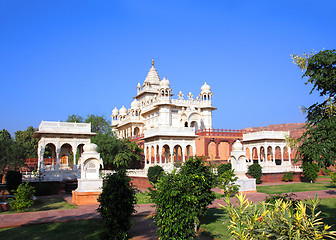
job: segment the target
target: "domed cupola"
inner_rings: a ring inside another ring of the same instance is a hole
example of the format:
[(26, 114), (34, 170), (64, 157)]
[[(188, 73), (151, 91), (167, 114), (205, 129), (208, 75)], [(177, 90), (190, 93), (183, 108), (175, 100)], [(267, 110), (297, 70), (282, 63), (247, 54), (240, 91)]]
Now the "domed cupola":
[(84, 152), (87, 153), (97, 153), (98, 149), (98, 146), (96, 144), (92, 143), (88, 143), (84, 145), (83, 148)]
[(211, 87), (205, 82), (203, 86), (201, 88), (201, 93), (207, 93), (211, 92)]
[(205, 82), (203, 86), (201, 88), (201, 93), (199, 94), (201, 101), (207, 101), (211, 100), (211, 98), (213, 94), (211, 92), (211, 87)]
[(243, 147), (243, 145), (238, 138), (233, 144), (232, 146), (232, 150), (235, 151), (242, 151)]
[(112, 111), (112, 116), (117, 116), (119, 113), (118, 109), (115, 107)]
[(160, 83), (160, 87), (163, 88), (170, 88), (170, 84), (169, 80), (164, 77), (161, 81)]
[(139, 109), (140, 107), (140, 103), (137, 99), (133, 99), (135, 100), (131, 103), (131, 109)]
[(119, 111), (120, 115), (124, 116), (127, 115), (127, 109), (123, 106)]

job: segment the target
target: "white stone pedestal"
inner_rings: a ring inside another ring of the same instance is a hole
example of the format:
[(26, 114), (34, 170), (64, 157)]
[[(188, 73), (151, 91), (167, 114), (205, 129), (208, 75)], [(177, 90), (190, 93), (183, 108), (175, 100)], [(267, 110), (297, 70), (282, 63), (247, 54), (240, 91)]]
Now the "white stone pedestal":
[(249, 191), (251, 192), (256, 191), (256, 179), (248, 178), (246, 179), (239, 179), (236, 181), (235, 182), (238, 186), (239, 184), (239, 192), (245, 192)]
[(103, 180), (101, 179), (78, 179), (78, 187), (76, 190), (76, 191), (81, 192), (101, 192), (102, 190)]

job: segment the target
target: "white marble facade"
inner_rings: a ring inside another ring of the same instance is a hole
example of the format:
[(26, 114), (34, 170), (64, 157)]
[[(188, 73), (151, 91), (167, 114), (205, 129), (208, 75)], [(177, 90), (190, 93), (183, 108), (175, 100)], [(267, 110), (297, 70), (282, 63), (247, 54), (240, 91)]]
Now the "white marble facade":
[(112, 128), (117, 134), (118, 138), (134, 138), (141, 137), (144, 141), (145, 167), (155, 164), (171, 166), (175, 162), (184, 162), (188, 156), (195, 155), (196, 151), (195, 146), (195, 129), (212, 128), (212, 111), (216, 109), (212, 104), (212, 94), (210, 86), (206, 83), (201, 87), (199, 95), (195, 99), (191, 91), (184, 99), (184, 94), (180, 91), (177, 98), (173, 99), (172, 89), (170, 87), (170, 82), (165, 77), (161, 80), (154, 66), (154, 62), (152, 59), (152, 65), (143, 84), (138, 83), (137, 88), (137, 93), (129, 109), (126, 109), (123, 105), (120, 109), (114, 108), (111, 115), (112, 121)]

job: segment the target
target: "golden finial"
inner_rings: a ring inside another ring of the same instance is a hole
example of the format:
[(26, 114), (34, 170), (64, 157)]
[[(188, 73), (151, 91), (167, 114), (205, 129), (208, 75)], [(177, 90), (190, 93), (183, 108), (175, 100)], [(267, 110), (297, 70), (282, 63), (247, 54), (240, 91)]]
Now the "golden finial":
[(154, 59), (152, 59), (152, 65), (154, 68)]

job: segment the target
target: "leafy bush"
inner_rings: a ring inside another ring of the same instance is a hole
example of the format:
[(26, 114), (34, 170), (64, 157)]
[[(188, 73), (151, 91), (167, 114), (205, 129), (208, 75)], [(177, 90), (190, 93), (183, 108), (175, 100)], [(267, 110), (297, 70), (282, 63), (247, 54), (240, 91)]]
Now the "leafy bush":
[(148, 179), (151, 183), (156, 184), (158, 180), (164, 173), (164, 171), (162, 167), (157, 165), (155, 166), (149, 167), (147, 175)]
[(318, 164), (311, 162), (303, 162), (302, 166), (301, 167), (303, 171), (303, 174), (306, 179), (311, 182), (313, 182), (317, 179), (318, 175), (318, 173), (320, 169), (318, 165)]
[(10, 200), (9, 206), (10, 204), (11, 209), (18, 212), (23, 210), (32, 206), (34, 202), (33, 198), (35, 191), (33, 187), (28, 185), (30, 184), (27, 182), (25, 183), (21, 183), (17, 188), (17, 189), (14, 194), (14, 198)]
[(220, 164), (217, 168), (218, 177), (219, 175), (220, 177), (223, 173), (232, 169), (232, 164), (230, 163), (226, 163), (228, 164)]
[(335, 187), (336, 185), (336, 172), (330, 172), (329, 174), (331, 179), (331, 181)]
[(286, 182), (293, 181), (294, 176), (293, 172), (285, 172), (282, 177), (282, 180)]
[(235, 184), (235, 181), (239, 178), (234, 174), (234, 170), (232, 169), (226, 171), (221, 174), (218, 180), (219, 184), (218, 185), (223, 191), (225, 195), (233, 196), (234, 195), (239, 192), (239, 186)]
[(16, 171), (8, 171), (6, 174), (5, 181), (6, 179), (6, 187), (9, 192), (15, 191), (22, 182), (22, 174), (20, 172)]
[(320, 201), (315, 195), (315, 199), (310, 198), (306, 202), (298, 201), (295, 205), (295, 211), (293, 211), (293, 206), (286, 201), (280, 199), (276, 199), (274, 204), (262, 202), (260, 207), (247, 200), (243, 193), (236, 196), (238, 200), (238, 207), (231, 203), (229, 198), (226, 199), (227, 206), (221, 206), (228, 211), (230, 219), (229, 225), (228, 227), (232, 236), (232, 239), (255, 239), (264, 240), (269, 239), (273, 240), (278, 239), (325, 239), (330, 237), (332, 238), (336, 236), (336, 231), (330, 231), (330, 226), (324, 224), (322, 220), (319, 216), (321, 212), (317, 212), (317, 208)]
[(261, 183), (262, 169), (262, 168), (259, 163), (254, 163), (248, 167), (248, 171), (247, 173), (251, 176), (256, 179), (256, 183)]
[(125, 170), (121, 170), (116, 173), (105, 177), (102, 192), (97, 200), (100, 204), (97, 210), (102, 217), (108, 232), (108, 238), (112, 240), (127, 239), (127, 232), (131, 227), (131, 219), (132, 215), (135, 211), (136, 197), (136, 192), (133, 186), (130, 184), (131, 178), (128, 177)]
[(157, 233), (158, 237), (163, 240), (170, 239), (193, 239), (195, 236), (197, 228), (199, 225), (199, 217), (205, 213), (208, 205), (215, 199), (215, 194), (210, 190), (214, 187), (215, 179), (209, 168), (205, 166), (201, 158), (196, 157), (194, 158), (189, 158), (182, 166), (179, 172), (174, 171), (158, 180), (155, 190), (151, 189), (150, 194), (151, 197), (156, 206), (157, 215), (154, 217), (158, 228)]

